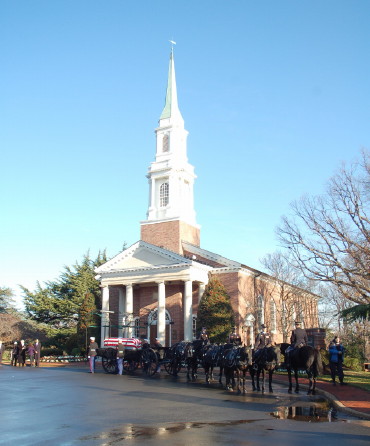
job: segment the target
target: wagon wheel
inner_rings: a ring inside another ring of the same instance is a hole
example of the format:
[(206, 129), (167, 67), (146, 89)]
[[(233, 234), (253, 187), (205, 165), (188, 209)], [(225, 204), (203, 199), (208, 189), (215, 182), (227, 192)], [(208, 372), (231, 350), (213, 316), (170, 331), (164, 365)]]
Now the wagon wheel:
[(105, 372), (111, 374), (116, 374), (117, 372), (117, 368), (116, 353), (115, 349), (109, 348), (105, 351), (104, 357), (103, 355), (102, 358), (102, 365)]
[(170, 375), (175, 376), (180, 372), (181, 368), (182, 367), (181, 362), (176, 359), (172, 359), (171, 361), (167, 363), (165, 361), (164, 365), (165, 369)]
[(158, 361), (157, 356), (153, 349), (149, 348), (142, 351), (141, 360), (141, 365), (142, 369), (148, 376), (152, 376), (156, 373), (158, 365)]

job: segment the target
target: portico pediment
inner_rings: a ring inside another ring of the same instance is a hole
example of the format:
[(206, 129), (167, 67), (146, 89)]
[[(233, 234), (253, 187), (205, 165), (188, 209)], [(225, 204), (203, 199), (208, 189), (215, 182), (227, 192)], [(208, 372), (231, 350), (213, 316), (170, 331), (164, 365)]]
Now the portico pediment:
[(146, 268), (170, 267), (171, 265), (188, 264), (192, 262), (181, 255), (175, 253), (143, 241), (139, 241), (96, 269), (95, 271), (99, 274), (110, 272)]

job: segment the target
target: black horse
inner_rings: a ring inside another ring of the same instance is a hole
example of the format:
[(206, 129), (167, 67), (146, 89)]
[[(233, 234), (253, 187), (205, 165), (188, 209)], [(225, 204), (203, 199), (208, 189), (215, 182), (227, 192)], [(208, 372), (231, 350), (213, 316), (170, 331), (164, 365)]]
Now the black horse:
[[(280, 356), (281, 358), (280, 346), (272, 346), (268, 347), (265, 347), (260, 351), (258, 356), (250, 368), (250, 373), (252, 380), (252, 386), (254, 391), (260, 391), (260, 376), (262, 372), (262, 393), (265, 389), (265, 372), (267, 372), (269, 376), (269, 392), (272, 393), (273, 392), (272, 385), (272, 377), (275, 370), (280, 364)], [(255, 380), (255, 375), (256, 377), (256, 383)]]
[(296, 348), (289, 353), (289, 359), (288, 363), (285, 354), (290, 344), (286, 343), (282, 343), (280, 346), (281, 353), (285, 356), (285, 363), (287, 368), (289, 380), (289, 387), (288, 392), (292, 394), (292, 370), (294, 370), (295, 382), (296, 382), (295, 391), (297, 394), (299, 391), (298, 370), (304, 370), (306, 373), (309, 380), (309, 388), (307, 394), (315, 395), (316, 383), (316, 379), (319, 374), (322, 373), (322, 359), (319, 351), (310, 346), (303, 346), (299, 348)]
[(221, 362), (224, 369), (226, 380), (226, 389), (232, 391), (234, 390), (235, 386), (235, 378), (236, 376), (238, 394), (242, 393), (245, 394), (246, 392), (245, 382), (246, 380), (246, 375), (250, 367), (251, 351), (248, 347), (244, 346), (235, 347), (235, 346), (225, 351)]
[[(203, 340), (193, 340), (195, 341), (185, 343), (184, 356), (184, 361), (187, 367), (187, 378), (190, 382), (190, 380), (195, 381), (197, 377), (197, 373), (199, 364), (201, 364), (202, 359), (205, 347), (207, 348)], [(190, 376), (190, 370), (191, 372), (191, 379)]]
[(207, 344), (204, 349), (202, 361), (202, 365), (205, 371), (206, 381), (207, 385), (214, 379), (213, 375), (213, 371), (216, 366), (220, 368), (219, 378), (219, 382), (222, 386), (223, 364), (224, 352), (232, 348), (233, 344), (225, 344), (221, 345), (215, 344)]
[(172, 345), (167, 351), (164, 366), (166, 370), (170, 375), (175, 376), (179, 373), (185, 360), (185, 354), (186, 342), (179, 342)]

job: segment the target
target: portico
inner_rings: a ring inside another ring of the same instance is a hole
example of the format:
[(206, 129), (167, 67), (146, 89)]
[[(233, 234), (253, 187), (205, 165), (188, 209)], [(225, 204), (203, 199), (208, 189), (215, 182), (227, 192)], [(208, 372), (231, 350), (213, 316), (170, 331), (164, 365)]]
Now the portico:
[[(102, 289), (102, 302), (103, 318), (101, 332), (101, 339), (108, 337), (108, 325), (119, 327), (117, 334), (128, 337), (151, 334), (150, 327), (145, 334), (142, 327), (151, 325), (148, 319), (150, 314), (156, 311), (157, 316), (155, 321), (156, 331), (155, 335), (163, 345), (169, 345), (171, 341), (166, 334), (166, 326), (171, 323), (176, 324), (176, 332), (183, 335), (183, 339), (193, 340), (193, 319), (194, 307), (198, 305), (199, 299), (208, 280), (208, 274), (212, 268), (208, 266), (146, 242), (140, 241), (96, 270)], [(183, 310), (179, 318), (179, 308)]]

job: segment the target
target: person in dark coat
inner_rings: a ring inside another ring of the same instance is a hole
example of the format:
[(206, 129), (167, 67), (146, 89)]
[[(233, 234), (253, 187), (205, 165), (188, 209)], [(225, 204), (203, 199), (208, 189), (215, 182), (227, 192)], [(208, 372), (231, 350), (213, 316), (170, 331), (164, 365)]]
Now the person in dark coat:
[(238, 334), (237, 333), (237, 329), (235, 326), (233, 331), (229, 336), (229, 338), (228, 342), (236, 346), (240, 346), (242, 344), (240, 335)]
[(307, 345), (308, 341), (306, 330), (302, 328), (302, 324), (301, 321), (296, 321), (295, 324), (296, 328), (292, 331), (290, 342), (291, 341), (292, 348), (293, 347), (300, 347), (306, 345)]
[(19, 345), (18, 346), (19, 350), (18, 355), (18, 365), (24, 367), (26, 364), (26, 352), (27, 348), (24, 340), (21, 340)]
[(11, 366), (17, 366), (18, 358), (19, 354), (19, 350), (18, 343), (16, 340), (13, 345), (13, 347), (11, 353)]
[(39, 340), (40, 339), (36, 339), (35, 344), (34, 342), (35, 354), (35, 366), (38, 367), (39, 367), (41, 355), (41, 344)]
[(308, 339), (307, 335), (306, 330), (302, 328), (302, 323), (298, 319), (295, 323), (295, 327), (296, 327), (292, 332), (290, 340), (291, 344), (286, 350), (285, 353), (285, 362), (287, 367), (291, 367), (291, 358), (294, 352), (294, 349), (299, 348), (308, 344)]
[(331, 372), (332, 381), (333, 385), (336, 385), (336, 374), (338, 377), (339, 381), (341, 385), (344, 385), (344, 377), (343, 368), (344, 354), (345, 350), (337, 335), (332, 341), (329, 346), (329, 364)]
[(35, 350), (34, 346), (31, 342), (27, 347), (27, 353), (29, 357), (30, 361), (30, 366), (33, 367), (34, 367), (34, 364)]
[(199, 336), (199, 340), (202, 340), (204, 345), (208, 344), (209, 340), (208, 333), (207, 334), (207, 330), (204, 326), (201, 331)]
[(262, 349), (268, 346), (272, 346), (273, 339), (272, 335), (269, 333), (265, 324), (261, 324), (261, 330), (258, 334), (255, 341), (255, 349), (253, 357), (254, 362), (257, 362), (260, 358), (261, 352), (262, 354)]
[(2, 341), (0, 339), (0, 364), (1, 366), (2, 362), (3, 355), (5, 351), (5, 347)]
[(90, 343), (88, 352), (88, 356), (90, 369), (90, 373), (95, 373), (95, 365), (97, 353), (98, 345), (95, 341), (95, 337), (90, 337)]

